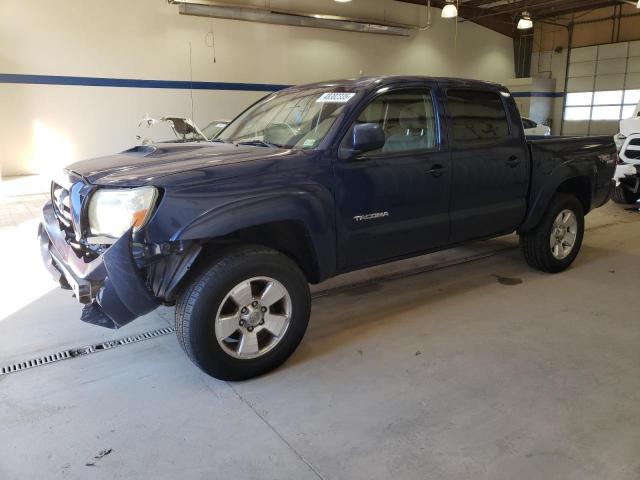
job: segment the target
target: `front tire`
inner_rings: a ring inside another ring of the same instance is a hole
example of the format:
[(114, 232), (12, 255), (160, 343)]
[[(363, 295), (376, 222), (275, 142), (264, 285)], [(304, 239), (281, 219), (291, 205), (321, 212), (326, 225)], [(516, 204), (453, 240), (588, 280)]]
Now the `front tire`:
[(206, 373), (218, 379), (237, 381), (258, 376), (278, 367), (294, 352), (304, 335), (308, 324), (311, 303), (308, 283), (304, 275), (295, 263), (282, 254), (266, 247), (247, 246), (234, 248), (211, 262), (204, 270), (179, 296), (176, 307), (176, 334), (183, 349), (192, 361)]
[(614, 202), (618, 204), (634, 204), (640, 197), (640, 192), (635, 193), (621, 185), (619, 185), (614, 188), (612, 192), (611, 197)]
[(565, 270), (572, 264), (580, 250), (584, 234), (584, 211), (581, 203), (574, 195), (558, 193), (553, 198), (547, 210), (539, 224), (530, 231), (520, 234), (520, 243), (526, 262), (531, 266), (544, 272), (555, 273)]

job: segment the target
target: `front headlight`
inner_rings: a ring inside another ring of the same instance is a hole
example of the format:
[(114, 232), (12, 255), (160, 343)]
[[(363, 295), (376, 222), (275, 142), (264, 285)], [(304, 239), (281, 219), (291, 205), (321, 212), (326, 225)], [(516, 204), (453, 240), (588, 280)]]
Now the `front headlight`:
[(153, 210), (157, 196), (157, 189), (153, 187), (141, 187), (128, 189), (99, 189), (92, 195), (89, 205), (89, 224), (91, 233), (95, 235), (104, 235), (117, 238), (123, 235), (130, 227), (134, 226), (134, 231), (140, 229), (149, 219)]

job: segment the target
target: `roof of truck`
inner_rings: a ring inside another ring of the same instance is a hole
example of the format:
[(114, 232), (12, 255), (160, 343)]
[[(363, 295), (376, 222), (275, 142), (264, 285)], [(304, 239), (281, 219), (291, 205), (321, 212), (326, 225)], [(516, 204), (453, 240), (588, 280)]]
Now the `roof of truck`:
[(446, 77), (412, 76), (393, 75), (387, 75), (383, 76), (368, 76), (356, 78), (331, 80), (309, 84), (293, 86), (285, 90), (300, 90), (310, 88), (352, 87), (358, 89), (368, 89), (383, 85), (394, 83), (423, 81), (427, 80), (442, 83), (453, 83), (468, 86), (480, 86), (486, 88), (497, 89), (495, 88), (504, 89), (505, 87), (500, 84), (478, 80)]

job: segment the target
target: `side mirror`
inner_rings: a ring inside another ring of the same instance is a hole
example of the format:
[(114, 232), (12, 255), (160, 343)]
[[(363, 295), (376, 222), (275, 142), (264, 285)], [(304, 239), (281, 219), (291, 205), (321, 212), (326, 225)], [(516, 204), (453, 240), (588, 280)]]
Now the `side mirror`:
[(343, 159), (350, 159), (355, 157), (360, 154), (379, 149), (385, 145), (386, 137), (382, 129), (375, 123), (356, 124), (352, 129), (351, 148), (340, 148), (340, 157)]

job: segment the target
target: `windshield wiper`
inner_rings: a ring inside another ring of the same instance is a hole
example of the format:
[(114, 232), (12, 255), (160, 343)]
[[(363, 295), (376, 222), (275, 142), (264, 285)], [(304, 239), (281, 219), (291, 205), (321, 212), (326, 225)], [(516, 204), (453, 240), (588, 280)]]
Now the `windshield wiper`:
[(275, 144), (266, 142), (262, 140), (249, 140), (251, 141), (237, 142), (236, 145), (245, 145), (258, 146), (262, 146), (272, 148), (282, 148), (282, 146), (280, 145)]

